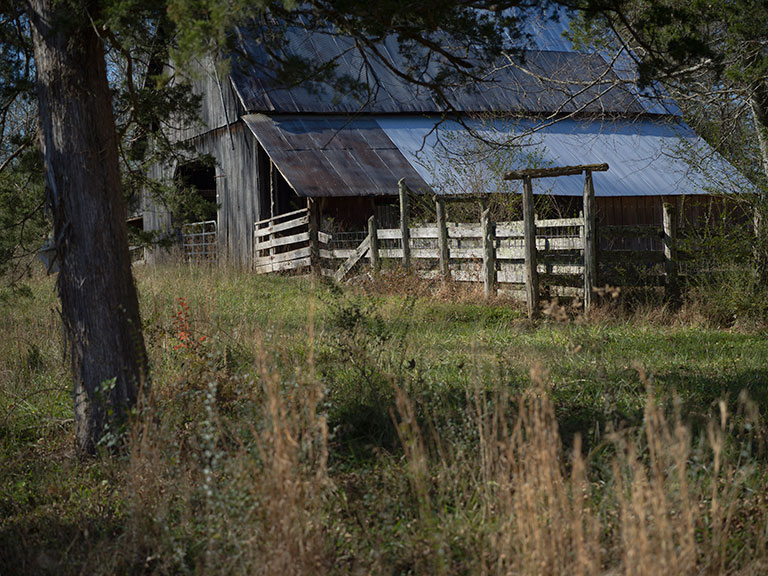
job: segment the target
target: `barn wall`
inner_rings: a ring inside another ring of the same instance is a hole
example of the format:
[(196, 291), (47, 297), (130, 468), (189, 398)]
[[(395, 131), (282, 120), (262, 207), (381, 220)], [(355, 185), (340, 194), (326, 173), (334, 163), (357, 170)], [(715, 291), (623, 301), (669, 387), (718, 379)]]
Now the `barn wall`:
[(687, 226), (705, 226), (727, 214), (727, 219), (735, 224), (743, 221), (748, 215), (743, 211), (740, 197), (732, 197), (704, 195), (691, 195), (687, 196), (654, 196), (632, 197), (596, 197), (598, 223), (606, 225), (662, 225), (663, 211), (663, 202), (675, 203), (679, 208), (679, 226), (682, 230)]
[(252, 234), (254, 222), (262, 217), (263, 212), (259, 199), (258, 143), (249, 131), (244, 129), (243, 124), (239, 122), (227, 128), (218, 129), (197, 137), (195, 143), (197, 150), (204, 154), (209, 154), (215, 159), (218, 212), (219, 250), (222, 261), (237, 266), (250, 267), (252, 255)]
[(179, 140), (187, 140), (204, 134), (210, 131), (230, 124), (237, 123), (239, 116), (244, 112), (228, 75), (220, 75), (221, 90), (215, 76), (213, 64), (202, 65), (193, 70), (192, 91), (201, 97), (199, 123), (181, 128), (175, 131), (174, 137)]
[[(172, 224), (172, 220), (170, 212), (161, 204), (157, 203), (151, 198), (144, 195), (141, 202), (142, 208), (142, 222), (144, 231), (166, 231), (170, 233)], [(171, 166), (155, 164), (150, 168), (148, 176), (154, 180), (163, 181), (170, 180), (173, 176), (176, 166), (174, 162)], [(157, 247), (149, 248), (145, 251), (145, 258), (148, 263), (157, 263), (161, 260), (169, 255), (169, 250)]]

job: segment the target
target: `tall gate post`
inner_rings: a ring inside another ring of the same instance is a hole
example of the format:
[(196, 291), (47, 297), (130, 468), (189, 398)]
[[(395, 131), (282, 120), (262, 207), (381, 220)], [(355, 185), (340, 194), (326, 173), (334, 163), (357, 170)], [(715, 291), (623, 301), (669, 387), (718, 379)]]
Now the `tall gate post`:
[(319, 217), (318, 202), (313, 198), (307, 198), (307, 205), (309, 220), (308, 228), (310, 255), (310, 265), (312, 273), (319, 276), (321, 273), (321, 268), (319, 242), (319, 225), (320, 227)]
[(495, 222), (492, 221), (490, 213), (490, 204), (487, 197), (481, 198), (481, 221), (483, 252), (483, 265), (482, 272), (484, 287), (484, 294), (486, 298), (490, 297), (496, 294), (496, 247)]
[(663, 202), (663, 232), (665, 287), (665, 299), (673, 305), (679, 304), (680, 294), (678, 279), (677, 233), (677, 211), (676, 204), (672, 202)]
[(449, 261), (449, 253), (447, 227), (447, 221), (444, 197), (436, 196), (435, 201), (437, 226), (438, 230), (438, 240), (439, 260), (440, 272), (443, 279), (446, 280), (450, 278)]
[(405, 184), (404, 178), (398, 182), (400, 207), (400, 223), (402, 243), (402, 262), (406, 271), (410, 271), (410, 253), (409, 220), (408, 190)]
[(380, 267), (379, 248), (376, 216), (372, 215), (368, 221), (369, 248), (370, 262), (374, 275), (380, 271)]
[(531, 176), (523, 176), (523, 208), (524, 232), (525, 277), (526, 295), (528, 315), (530, 319), (537, 318), (539, 311), (539, 288), (537, 264), (536, 233), (532, 181)]
[(583, 199), (583, 214), (584, 218), (583, 237), (584, 259), (584, 308), (585, 316), (588, 316), (593, 303), (597, 281), (597, 242), (595, 197), (592, 173), (590, 170), (584, 170), (585, 179)]

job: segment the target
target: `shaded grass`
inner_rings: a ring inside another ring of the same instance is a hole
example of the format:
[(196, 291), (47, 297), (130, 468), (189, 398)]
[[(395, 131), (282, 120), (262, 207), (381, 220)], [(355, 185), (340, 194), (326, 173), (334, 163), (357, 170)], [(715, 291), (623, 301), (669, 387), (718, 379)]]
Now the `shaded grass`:
[[(0, 453), (4, 475), (0, 493), (0, 573), (455, 573), (597, 573), (611, 568), (629, 572), (631, 546), (621, 538), (645, 539), (647, 553), (662, 557), (657, 523), (638, 520), (642, 501), (672, 516), (692, 507), (709, 511), (675, 536), (691, 567), (718, 571), (721, 561), (733, 571), (753, 569), (764, 558), (752, 526), (764, 524), (765, 462), (760, 448), (766, 399), (768, 341), (761, 332), (718, 331), (704, 325), (617, 318), (586, 323), (528, 322), (518, 305), (501, 299), (487, 304), (476, 294), (421, 285), (409, 295), (390, 288), (340, 288), (307, 279), (263, 277), (225, 270), (173, 266), (136, 271), (145, 333), (153, 371), (152, 396), (139, 414), (125, 455), (81, 463), (73, 457), (69, 381), (50, 279), (34, 281), (31, 296), (0, 302), (0, 329), (16, 337), (0, 341)], [(653, 434), (692, 434), (685, 450), (654, 470), (648, 434), (649, 413), (659, 422)], [(198, 347), (180, 347), (174, 323), (181, 297), (188, 305), (187, 319)], [(712, 512), (715, 495), (732, 506), (728, 529), (715, 535)], [(664, 496), (634, 482), (647, 473), (665, 478)], [(680, 454), (692, 482), (689, 496), (679, 494)], [(720, 401), (733, 416), (719, 433), (711, 427), (712, 417), (720, 418)], [(723, 476), (711, 458), (717, 444), (721, 468), (732, 461), (731, 476)], [(758, 404), (750, 413), (738, 397), (745, 388)], [(550, 476), (525, 475), (526, 457)], [(538, 543), (519, 538), (526, 525), (543, 539)], [(723, 477), (734, 487), (734, 494), (721, 492)], [(563, 534), (554, 533), (545, 522), (565, 525)], [(573, 500), (573, 489), (585, 493), (584, 502)]]

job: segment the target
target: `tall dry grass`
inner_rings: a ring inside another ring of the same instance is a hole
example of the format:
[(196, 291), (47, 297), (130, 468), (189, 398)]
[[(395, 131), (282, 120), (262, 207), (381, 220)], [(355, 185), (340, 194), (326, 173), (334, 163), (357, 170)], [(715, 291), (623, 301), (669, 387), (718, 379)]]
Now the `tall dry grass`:
[[(442, 573), (461, 573), (469, 566), (474, 574), (625, 574), (629, 575), (759, 573), (765, 569), (766, 502), (754, 492), (764, 485), (753, 464), (744, 459), (750, 443), (745, 437), (740, 444), (732, 442), (734, 430), (723, 402), (719, 406), (719, 414), (709, 423), (706, 436), (692, 447), (692, 434), (681, 418), (678, 404), (671, 417), (649, 391), (642, 428), (612, 433), (601, 450), (611, 453), (605, 462), (591, 462), (600, 456), (583, 454), (578, 436), (569, 455), (564, 453), (551, 396), (541, 369), (533, 369), (531, 391), (516, 399), (497, 394), (490, 403), (480, 386), (475, 387), (472, 419), (477, 429), (477, 445), (471, 454), (461, 447), (441, 445), (439, 437), (431, 450), (422, 430), (415, 422), (412, 402), (399, 391), (397, 424), (422, 525), (438, 532), (430, 537), (436, 552), (447, 547), (439, 539), (452, 537), (439, 529), (452, 523), (445, 511), (452, 511), (457, 501), (473, 503), (475, 518), (470, 521), (481, 531), (463, 565), (452, 565), (443, 559), (436, 564)], [(753, 409), (735, 426), (751, 430), (760, 421)], [(753, 523), (755, 531), (744, 535), (744, 523)], [(644, 372), (641, 380), (652, 389)], [(744, 500), (754, 493), (755, 501)]]
[[(331, 564), (326, 547), (324, 506), (331, 484), (328, 475), (328, 427), (319, 407), (325, 393), (315, 375), (313, 352), (313, 325), (310, 318), (308, 330), (308, 354), (299, 365), (294, 363), (290, 350), (270, 345), (261, 327), (240, 324), (235, 340), (231, 334), (206, 339), (198, 346), (176, 350), (175, 368), (167, 362), (161, 370), (164, 381), (156, 381), (131, 430), (124, 488), (135, 497), (129, 500), (128, 526), (118, 560), (129, 567), (141, 559), (152, 572), (173, 574), (183, 572), (210, 574), (319, 574), (329, 572)], [(212, 326), (214, 319), (207, 313), (217, 308), (210, 304), (190, 311), (190, 326)], [(156, 344), (167, 354), (174, 349), (174, 334), (166, 332)], [(248, 359), (247, 371), (232, 368), (231, 357), (234, 353)], [(200, 341), (194, 330), (190, 341)]]
[[(396, 314), (398, 329), (388, 326), (389, 317), (352, 316), (357, 332), (333, 335), (347, 324), (318, 323), (310, 285), (179, 267), (160, 273), (148, 270), (142, 278), (143, 312), (155, 380), (130, 429), (126, 453), (105, 463), (68, 467), (66, 477), (53, 464), (40, 472), (45, 491), (62, 478), (72, 489), (49, 509), (36, 508), (22, 486), (27, 463), (13, 467), (15, 485), (3, 490), (5, 509), (11, 490), (19, 492), (13, 513), (27, 505), (30, 517), (53, 518), (66, 506), (83, 508), (82, 515), (71, 514), (77, 541), (56, 542), (63, 551), (49, 573), (200, 574), (756, 574), (766, 573), (766, 465), (759, 441), (765, 426), (746, 400), (734, 414), (720, 404), (710, 423), (693, 430), (685, 420), (684, 406), (653, 396), (653, 380), (640, 371), (638, 378), (649, 394), (639, 426), (608, 431), (590, 448), (563, 440), (557, 425), (562, 418), (545, 368), (533, 369), (527, 383), (509, 382), (509, 373), (486, 369), (472, 349), (466, 353), (477, 365), (436, 372), (399, 327), (421, 310), (406, 307)], [(32, 310), (10, 325), (20, 342), (0, 345), (28, 355), (23, 362), (8, 355), (0, 364), (3, 398), (14, 400), (46, 386), (51, 372), (36, 364), (22, 328), (36, 316)], [(352, 394), (374, 398), (394, 425), (394, 448), (367, 435), (365, 450), (357, 452), (340, 421), (331, 429), (327, 415), (355, 416), (349, 407), (378, 408), (348, 400)], [(36, 414), (20, 415), (21, 403), (5, 414), (6, 444), (17, 443)], [(432, 401), (447, 391), (439, 386), (446, 374), (466, 379), (465, 398), (450, 405)], [(181, 347), (173, 328), (180, 296), (190, 305), (186, 319), (194, 346)], [(22, 521), (0, 523), (0, 573), (5, 567), (2, 544)], [(52, 340), (56, 323), (46, 316), (35, 330)], [(327, 364), (352, 356), (361, 367), (346, 371)], [(320, 342), (346, 347), (343, 353), (314, 353)], [(107, 528), (92, 531), (92, 517), (106, 518)], [(51, 415), (58, 424), (67, 417), (59, 405)], [(536, 354), (525, 350), (520, 362), (536, 363)], [(467, 305), (460, 312), (474, 320), (477, 310)], [(362, 387), (390, 387), (369, 395)], [(492, 317), (494, 330), (508, 320)], [(425, 400), (424, 386), (438, 390)], [(61, 351), (43, 355), (44, 365)], [(47, 546), (48, 533), (34, 542)], [(26, 553), (17, 545), (14, 559)], [(65, 390), (61, 374), (54, 383)]]

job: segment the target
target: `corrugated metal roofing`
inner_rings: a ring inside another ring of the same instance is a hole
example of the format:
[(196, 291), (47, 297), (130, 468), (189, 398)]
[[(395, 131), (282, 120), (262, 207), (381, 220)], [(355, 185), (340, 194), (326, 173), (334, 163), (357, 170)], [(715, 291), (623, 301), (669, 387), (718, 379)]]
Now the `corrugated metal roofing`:
[[(600, 55), (606, 63), (610, 63), (615, 74), (623, 83), (624, 88), (630, 92), (647, 114), (682, 116), (679, 108), (660, 85), (655, 85), (649, 90), (641, 90), (637, 83), (638, 78), (636, 62), (626, 51), (619, 54), (601, 50)], [(530, 36), (530, 43), (538, 49), (544, 51), (577, 52), (569, 38), (571, 30), (570, 25), (572, 16), (569, 10), (561, 6), (548, 12), (547, 17), (535, 10), (525, 12), (526, 29)]]
[[(270, 59), (263, 45), (241, 30), (241, 48), (247, 56), (234, 59), (231, 75), (233, 85), (247, 112), (310, 114), (353, 113), (363, 112), (379, 114), (402, 113), (442, 113), (447, 107), (437, 100), (428, 89), (408, 82), (393, 73), (380, 59), (369, 57), (367, 70), (349, 38), (319, 31), (310, 31), (292, 26), (286, 32), (286, 42), (282, 48), (285, 57), (295, 56), (313, 62), (336, 62), (336, 77), (349, 77), (369, 88), (364, 94), (352, 95), (327, 83), (317, 83), (286, 87), (279, 84), (270, 72)], [(615, 73), (600, 55), (568, 51), (528, 50), (521, 67), (503, 62), (487, 70), (477, 69), (488, 77), (486, 82), (470, 87), (445, 87), (445, 93), (457, 112), (485, 112), (568, 113), (576, 111), (595, 114), (637, 114), (645, 111), (641, 103), (621, 83)], [(380, 46), (383, 58), (399, 70), (407, 70), (410, 64), (400, 51), (394, 38), (387, 38)], [(425, 78), (435, 77), (436, 69), (425, 70)], [(592, 85), (598, 77), (600, 82)]]
[[(647, 119), (587, 121), (565, 120), (531, 131), (535, 124), (528, 120), (510, 121), (466, 122), (476, 135), (490, 143), (511, 142), (514, 146), (501, 149), (477, 140), (456, 122), (422, 117), (377, 117), (377, 123), (427, 182), (437, 191), (446, 193), (511, 191), (517, 185), (501, 182), (505, 171), (533, 167), (609, 163), (609, 172), (593, 174), (597, 196), (627, 196), (705, 194), (753, 190), (748, 181), (688, 127), (682, 123)], [(583, 179), (577, 176), (536, 180), (535, 192), (579, 197), (583, 192)]]
[(300, 197), (397, 195), (399, 178), (406, 178), (413, 190), (427, 189), (427, 185), (416, 171), (373, 119), (322, 118), (301, 116), (271, 117), (260, 115), (244, 115), (244, 121), (270, 156), (280, 172)]

